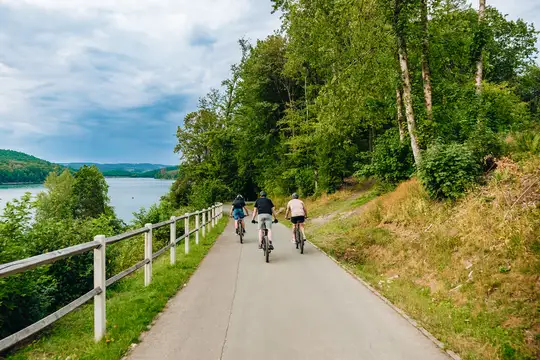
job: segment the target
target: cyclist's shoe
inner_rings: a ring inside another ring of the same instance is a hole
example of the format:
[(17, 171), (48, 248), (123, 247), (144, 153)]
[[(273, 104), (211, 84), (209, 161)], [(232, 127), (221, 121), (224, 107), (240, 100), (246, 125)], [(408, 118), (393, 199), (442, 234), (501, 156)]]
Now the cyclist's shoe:
[(260, 242), (258, 248), (261, 249), (262, 249), (262, 245)]
[(292, 245), (293, 244), (297, 243), (297, 242), (293, 237), (291, 240)]
[(270, 250), (274, 250), (274, 247), (272, 243), (273, 242), (269, 242), (268, 250), (269, 249)]

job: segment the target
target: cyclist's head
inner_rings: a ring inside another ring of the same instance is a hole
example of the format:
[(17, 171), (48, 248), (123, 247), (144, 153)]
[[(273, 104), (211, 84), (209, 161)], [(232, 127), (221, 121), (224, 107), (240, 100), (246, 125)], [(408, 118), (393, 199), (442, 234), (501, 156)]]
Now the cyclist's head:
[(266, 197), (267, 195), (267, 193), (265, 191), (261, 191), (260, 193), (260, 197)]
[(240, 200), (243, 199), (243, 196), (239, 194), (238, 194), (236, 198), (236, 199)]
[(298, 199), (299, 197), (300, 196), (296, 193), (293, 193), (292, 196), (293, 199)]

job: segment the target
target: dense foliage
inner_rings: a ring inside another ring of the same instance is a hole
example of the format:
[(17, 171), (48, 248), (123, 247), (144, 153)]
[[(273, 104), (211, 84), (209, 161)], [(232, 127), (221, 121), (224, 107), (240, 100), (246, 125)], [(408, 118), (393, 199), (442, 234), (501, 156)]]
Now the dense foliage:
[[(283, 23), (281, 31), (253, 44), (240, 39), (241, 61), (231, 68), (230, 78), (223, 81), (221, 89), (213, 89), (200, 101), (198, 109), (186, 116), (183, 126), (179, 127), (177, 151), (182, 157), (182, 167), (170, 196), (171, 203), (176, 206), (196, 202), (203, 205), (241, 193), (252, 199), (260, 189), (277, 194), (289, 194), (294, 190), (306, 195), (333, 191), (342, 184), (343, 179), (356, 173), (394, 182), (410, 177), (420, 164), (423, 151), (430, 160), (434, 152), (444, 156), (436, 164), (445, 164), (448, 156), (456, 151), (456, 144), (466, 144), (476, 164), (481, 166), (487, 155), (497, 156), (503, 152), (502, 139), (507, 133), (523, 131), (538, 122), (540, 97), (538, 82), (540, 71), (534, 64), (536, 33), (533, 27), (521, 20), (511, 21), (494, 8), (488, 7), (483, 18), (463, 0), (438, 1), (400, 0), (336, 1), (274, 0), (275, 9), (281, 11)], [(438, 197), (454, 196), (468, 184), (468, 179), (452, 190), (437, 189), (432, 193)], [(474, 85), (479, 61), (483, 66), (483, 83)], [(463, 170), (472, 172), (464, 178), (477, 177), (476, 166), (468, 163)]]
[[(28, 194), (6, 205), (4, 212), (0, 217), (0, 263), (5, 263), (59, 249), (89, 241), (97, 234), (111, 235), (121, 231), (124, 227), (123, 223), (117, 219), (108, 204), (107, 187), (103, 176), (96, 167), (83, 167), (73, 175), (67, 170), (60, 174), (51, 173), (45, 182), (46, 192), (40, 193), (34, 202)], [(42, 318), (90, 290), (93, 283), (93, 258), (91, 252), (61, 260), (55, 263), (16, 275), (0, 279), (0, 337), (4, 337)], [(114, 270), (115, 255), (114, 250), (108, 257), (111, 265), (108, 270)]]
[(481, 169), (479, 163), (475, 157), (473, 152), (465, 145), (459, 144), (451, 144), (447, 146), (441, 145), (432, 146), (425, 152), (423, 160), (419, 168), (419, 177), (428, 193), (434, 198), (441, 199), (447, 198), (454, 199), (460, 196), (470, 185), (475, 183), (480, 174)]
[(0, 184), (13, 183), (42, 183), (51, 171), (55, 171), (59, 166), (37, 158), (23, 153), (10, 150), (0, 150)]

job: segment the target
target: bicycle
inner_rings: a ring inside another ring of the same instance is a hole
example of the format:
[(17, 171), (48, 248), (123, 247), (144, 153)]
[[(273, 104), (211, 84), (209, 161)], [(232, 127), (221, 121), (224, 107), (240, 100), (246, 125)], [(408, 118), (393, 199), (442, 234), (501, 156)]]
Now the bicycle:
[(295, 236), (296, 248), (300, 250), (300, 254), (304, 254), (304, 249), (305, 239), (301, 230), (300, 225), (299, 223), (293, 225), (294, 227)]
[(243, 242), (244, 232), (245, 234), (243, 223), (241, 220), (238, 220), (238, 225), (239, 225), (236, 230), (236, 234), (238, 235), (240, 239), (240, 243), (242, 244)]
[[(238, 224), (238, 226), (235, 231), (237, 235), (238, 235), (240, 239), (240, 243), (243, 244), (243, 239), (245, 232), (245, 230), (243, 224), (243, 219), (238, 219), (240, 220), (235, 220)], [(230, 217), (233, 218), (232, 214)]]
[[(265, 223), (263, 222), (261, 229), (263, 232), (263, 237), (261, 245), (263, 250), (263, 254), (265, 258), (266, 263), (269, 263), (269, 256), (272, 250), (270, 250), (269, 245), (268, 234), (268, 230), (266, 227)], [(253, 223), (257, 223), (259, 222), (254, 220)], [(277, 220), (274, 220), (274, 223), (277, 223)]]

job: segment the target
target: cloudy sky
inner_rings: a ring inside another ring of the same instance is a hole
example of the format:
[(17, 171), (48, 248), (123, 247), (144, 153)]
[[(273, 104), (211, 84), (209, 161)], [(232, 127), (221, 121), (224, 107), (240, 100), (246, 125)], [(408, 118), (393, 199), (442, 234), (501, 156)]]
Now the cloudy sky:
[[(0, 0), (0, 147), (23, 151), (51, 161), (150, 162), (175, 164), (179, 161), (173, 151), (176, 129), (187, 112), (194, 110), (198, 98), (227, 76), (230, 65), (239, 59), (237, 39), (243, 36), (252, 39), (263, 38), (279, 27), (279, 17), (271, 14), (270, 0)], [(540, 26), (540, 2), (536, 0), (487, 0), (512, 18), (521, 17)]]

